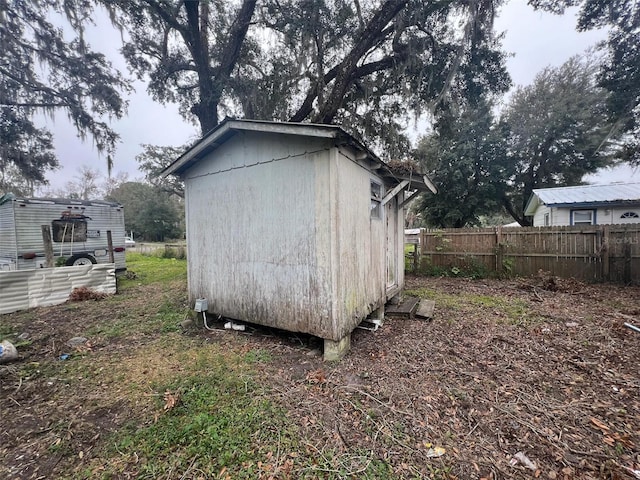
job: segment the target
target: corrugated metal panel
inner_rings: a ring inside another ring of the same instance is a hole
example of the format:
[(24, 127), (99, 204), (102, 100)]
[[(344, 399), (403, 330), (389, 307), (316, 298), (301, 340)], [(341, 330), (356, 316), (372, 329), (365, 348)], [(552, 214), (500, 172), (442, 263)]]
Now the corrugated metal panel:
[(36, 307), (55, 305), (66, 302), (74, 288), (87, 287), (102, 293), (116, 294), (115, 264), (103, 264), (101, 265), (91, 265), (5, 272), (0, 272), (0, 314), (10, 313), (16, 311)]
[(627, 201), (640, 201), (640, 183), (624, 184), (592, 185), (538, 189), (534, 189), (533, 193), (539, 197), (541, 201), (547, 205), (551, 205), (589, 203), (606, 202)]

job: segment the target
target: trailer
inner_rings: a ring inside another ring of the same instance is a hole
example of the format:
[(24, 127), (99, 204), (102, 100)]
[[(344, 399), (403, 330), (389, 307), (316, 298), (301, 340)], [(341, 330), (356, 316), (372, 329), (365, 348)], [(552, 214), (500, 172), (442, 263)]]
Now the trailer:
[(125, 270), (125, 237), (124, 212), (121, 204), (103, 201), (90, 201), (73, 199), (25, 198), (9, 194), (0, 197), (0, 271), (39, 269), (46, 267), (46, 257), (42, 225), (50, 228), (55, 266), (65, 266), (110, 263), (108, 236), (107, 232), (111, 232), (113, 256), (117, 272)]

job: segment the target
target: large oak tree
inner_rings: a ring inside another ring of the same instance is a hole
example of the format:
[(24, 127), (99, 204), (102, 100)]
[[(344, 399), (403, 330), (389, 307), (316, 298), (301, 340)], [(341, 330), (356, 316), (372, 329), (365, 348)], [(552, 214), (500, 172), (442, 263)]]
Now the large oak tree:
[(128, 35), (123, 51), (130, 65), (141, 78), (149, 78), (148, 90), (160, 102), (177, 101), (185, 118), (196, 119), (203, 134), (215, 126), (224, 115), (269, 119), (342, 124), (359, 136), (399, 149), (409, 144), (401, 134), (403, 123), (412, 115), (435, 111), (451, 98), (478, 89), (504, 89), (509, 82), (498, 41), (492, 34), (492, 19), (500, 0), (388, 0), (365, 2), (354, 0), (251, 0), (234, 1), (103, 0), (113, 19)]
[(530, 0), (530, 4), (537, 8), (541, 8), (557, 13), (563, 13), (567, 7), (576, 6), (580, 7), (577, 29), (583, 31), (599, 28), (608, 28), (608, 39), (599, 46), (605, 55), (598, 77), (598, 84), (609, 92), (607, 105), (609, 117), (612, 122), (611, 135), (616, 136), (623, 132), (621, 158), (634, 164), (640, 165), (640, 3), (636, 0)]
[(608, 114), (608, 92), (597, 83), (598, 64), (590, 57), (574, 57), (558, 68), (549, 67), (538, 73), (531, 85), (517, 88), (498, 117), (494, 118), (490, 102), (481, 98), (474, 103), (464, 103), (451, 109), (436, 122), (434, 132), (421, 140), (416, 156), (441, 187), (441, 193), (420, 205), (426, 223), (433, 226), (458, 227), (477, 225), (480, 216), (504, 211), (523, 226), (531, 224), (530, 218), (524, 216), (524, 209), (533, 189), (580, 184), (584, 175), (615, 162), (620, 153), (620, 132), (612, 134), (614, 120)]
[(118, 138), (107, 122), (109, 117), (121, 117), (125, 112), (125, 104), (120, 93), (130, 87), (121, 74), (113, 70), (104, 56), (91, 50), (83, 36), (84, 28), (91, 18), (93, 7), (90, 2), (79, 0), (54, 0), (40, 1), (0, 0), (0, 164), (5, 182), (0, 188), (6, 189), (12, 187), (5, 173), (12, 172), (13, 183), (45, 183), (45, 171), (57, 167), (50, 133), (34, 124), (34, 115), (39, 112), (52, 116), (57, 112), (65, 113), (82, 137), (90, 136), (99, 150), (110, 154)]

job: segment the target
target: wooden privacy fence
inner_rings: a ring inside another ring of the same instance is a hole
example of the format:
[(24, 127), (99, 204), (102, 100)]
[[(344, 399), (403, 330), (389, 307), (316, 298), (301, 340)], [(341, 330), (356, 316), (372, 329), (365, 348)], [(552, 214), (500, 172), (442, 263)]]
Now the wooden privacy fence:
[(501, 227), (472, 229), (421, 229), (419, 239), (420, 255), (410, 258), (409, 265), (416, 271), (439, 273), (458, 273), (471, 272), (526, 276), (535, 274), (540, 270), (547, 271), (556, 276), (591, 281), (640, 282), (640, 224), (618, 225), (505, 228)]

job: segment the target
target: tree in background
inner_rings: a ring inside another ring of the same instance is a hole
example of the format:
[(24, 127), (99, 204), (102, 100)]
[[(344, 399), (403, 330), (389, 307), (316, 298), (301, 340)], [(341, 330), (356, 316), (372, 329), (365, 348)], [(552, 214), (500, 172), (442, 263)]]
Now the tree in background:
[(135, 238), (140, 238), (150, 241), (162, 241), (173, 238), (181, 238), (184, 230), (184, 218), (183, 207), (179, 200), (171, 196), (157, 187), (148, 184), (137, 182), (125, 182), (113, 190), (105, 199), (123, 204), (125, 215), (125, 226), (127, 231), (133, 231)]
[[(64, 112), (72, 122), (81, 137), (90, 136), (99, 150), (106, 153), (110, 162), (110, 156), (118, 137), (102, 117), (121, 117), (125, 111), (125, 104), (120, 95), (120, 91), (128, 91), (129, 86), (120, 73), (114, 71), (103, 55), (92, 51), (83, 38), (84, 25), (91, 22), (92, 3), (80, 0), (16, 1), (0, 0), (0, 145), (0, 165), (6, 172), (10, 167), (16, 180), (37, 185), (46, 183), (44, 175), (47, 170), (55, 169), (58, 164), (53, 151), (50, 133), (33, 125), (33, 117), (38, 111), (52, 117), (58, 111)], [(66, 29), (55, 26), (52, 21), (58, 18), (66, 24)]]
[(414, 155), (438, 187), (438, 195), (423, 195), (415, 207), (421, 214), (422, 222), (429, 226), (447, 228), (456, 228), (479, 225), (481, 215), (500, 210), (504, 186), (499, 180), (504, 177), (507, 166), (506, 144), (501, 126), (494, 121), (491, 102), (479, 98), (473, 105), (468, 103), (452, 108), (437, 121), (433, 133), (421, 139)]
[(97, 170), (84, 165), (80, 169), (78, 174), (71, 180), (67, 182), (64, 188), (57, 196), (64, 198), (69, 198), (85, 200), (92, 200), (102, 198), (103, 194), (100, 184), (103, 175)]
[(33, 195), (36, 188), (46, 183), (45, 172), (57, 168), (58, 163), (54, 153), (51, 134), (45, 130), (36, 128), (27, 114), (16, 109), (2, 108), (0, 112), (0, 195), (10, 192), (20, 195)]
[(139, 169), (144, 172), (146, 181), (169, 194), (184, 198), (184, 184), (180, 179), (174, 176), (163, 178), (159, 177), (160, 172), (187, 150), (187, 146), (180, 147), (162, 146), (157, 146), (142, 144), (143, 152), (135, 157), (139, 165)]
[(636, 0), (531, 0), (530, 3), (535, 7), (562, 14), (568, 6), (581, 6), (577, 27), (579, 31), (601, 28), (609, 28), (608, 40), (599, 47), (606, 54), (599, 71), (598, 84), (609, 92), (607, 103), (607, 110), (611, 124), (611, 136), (618, 138), (622, 146), (621, 159), (640, 166), (640, 3)]
[(118, 172), (115, 174), (111, 175), (106, 178), (101, 186), (101, 190), (104, 198), (108, 197), (121, 185), (129, 181), (129, 174), (125, 172)]
[(591, 58), (576, 56), (557, 68), (547, 68), (538, 74), (531, 85), (518, 88), (511, 97), (501, 116), (503, 131), (507, 132), (507, 152), (509, 168), (500, 180), (504, 187), (504, 194), (501, 199), (503, 206), (510, 215), (523, 226), (530, 225), (532, 221), (524, 216), (524, 208), (534, 188), (541, 188), (581, 184), (583, 176), (613, 163), (617, 152), (610, 119), (607, 114), (607, 91), (597, 85), (598, 64)]
[(611, 132), (613, 123), (607, 113), (608, 92), (597, 85), (598, 64), (590, 57), (574, 57), (558, 68), (546, 68), (537, 75), (532, 85), (516, 89), (497, 119), (493, 116), (491, 103), (481, 99), (451, 109), (436, 122), (434, 132), (421, 140), (416, 155), (439, 187), (440, 192), (437, 196), (425, 198), (418, 206), (427, 225), (445, 227), (477, 226), (481, 216), (506, 212), (522, 225), (530, 225), (530, 220), (524, 216), (524, 208), (534, 188), (540, 188), (580, 184), (584, 175), (614, 162), (620, 146)]
[(264, 0), (258, 9), (256, 0), (232, 2), (137, 0), (102, 0), (115, 23), (129, 34), (123, 52), (130, 66), (140, 78), (149, 78), (148, 90), (158, 102), (178, 101), (183, 116), (197, 121), (203, 134), (216, 126), (223, 114), (256, 118), (342, 124), (356, 135), (389, 147), (390, 156), (406, 148), (410, 142), (401, 134), (403, 120), (425, 111), (434, 111), (449, 99), (478, 87), (504, 89), (509, 83), (498, 41), (492, 34), (492, 19), (500, 0), (429, 2), (418, 0), (386, 0), (378, 2), (303, 0)]

